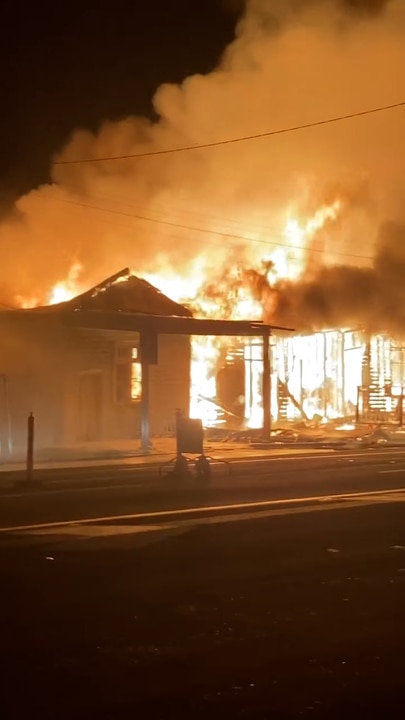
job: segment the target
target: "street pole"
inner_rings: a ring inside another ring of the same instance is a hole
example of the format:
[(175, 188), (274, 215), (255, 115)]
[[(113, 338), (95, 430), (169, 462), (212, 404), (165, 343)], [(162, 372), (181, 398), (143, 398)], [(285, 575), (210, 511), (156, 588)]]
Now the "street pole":
[(271, 369), (270, 346), (270, 332), (268, 329), (263, 335), (263, 375), (262, 382), (263, 404), (263, 438), (265, 442), (270, 442), (271, 436)]
[(6, 428), (5, 427), (7, 440), (6, 439), (7, 449), (7, 458), (9, 459), (12, 454), (12, 438), (11, 425), (10, 408), (8, 390), (8, 380), (7, 375), (3, 374), (0, 376), (3, 382), (4, 411)]
[(400, 374), (401, 388), (400, 399), (399, 418), (399, 422), (401, 428), (403, 425), (403, 412), (404, 390), (404, 356), (403, 354), (404, 348), (402, 345), (400, 349), (401, 353), (401, 359)]
[(357, 389), (357, 393), (356, 412), (355, 419), (357, 425), (359, 423), (360, 415), (360, 392), (361, 394), (360, 386), (358, 386)]
[(149, 406), (149, 366), (147, 362), (142, 361), (141, 369), (142, 375), (141, 406), (141, 449), (144, 454), (149, 454), (150, 450), (150, 439)]
[(33, 413), (31, 412), (28, 417), (27, 428), (27, 447), (26, 470), (26, 479), (27, 483), (33, 482), (34, 460), (34, 445), (35, 423), (35, 419)]

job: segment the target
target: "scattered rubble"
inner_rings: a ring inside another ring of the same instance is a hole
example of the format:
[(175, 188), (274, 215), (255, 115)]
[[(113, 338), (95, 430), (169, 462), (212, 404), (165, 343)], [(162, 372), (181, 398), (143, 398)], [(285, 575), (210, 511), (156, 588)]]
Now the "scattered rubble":
[[(297, 446), (306, 445), (340, 447), (351, 449), (384, 445), (388, 447), (392, 447), (405, 445), (405, 428), (399, 426), (391, 425), (357, 423), (351, 418), (342, 418), (325, 422), (317, 417), (311, 421), (292, 422), (284, 425), (278, 424), (272, 429), (271, 438), (272, 444), (287, 446), (293, 445)], [(237, 443), (245, 443), (253, 448), (258, 446), (264, 442), (263, 431), (259, 429), (242, 428), (237, 430), (232, 430), (228, 428), (214, 428), (206, 430), (206, 442)]]

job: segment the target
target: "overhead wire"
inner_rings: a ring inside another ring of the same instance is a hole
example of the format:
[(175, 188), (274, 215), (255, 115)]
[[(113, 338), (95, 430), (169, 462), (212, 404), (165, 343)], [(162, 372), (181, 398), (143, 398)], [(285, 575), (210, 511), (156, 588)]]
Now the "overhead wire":
[[(57, 198), (57, 201), (71, 205), (112, 214), (150, 223), (154, 223), (183, 230), (197, 232), (203, 234), (208, 234), (240, 241), (245, 243), (254, 242), (269, 246), (273, 246), (287, 248), (309, 252), (316, 252), (325, 255), (324, 250), (315, 248), (304, 248), (301, 246), (283, 242), (276, 242), (259, 238), (248, 237), (234, 233), (230, 233), (186, 224), (178, 223), (167, 220), (150, 217), (146, 215), (136, 214), (114, 209), (62, 198)], [(372, 260), (374, 256), (368, 256), (351, 253), (346, 253), (335, 251), (328, 251), (328, 255), (335, 256), (350, 257), (355, 259)], [(206, 240), (202, 241), (217, 245), (217, 243), (212, 243)]]
[(51, 163), (54, 166), (84, 164), (115, 161), (164, 155), (178, 153), (183, 153), (192, 151), (212, 148), (257, 140), (284, 134), (296, 132), (308, 129), (337, 123), (405, 107), (405, 101), (398, 102), (359, 111), (301, 124), (294, 125), (258, 133), (229, 138), (221, 140), (163, 149), (91, 158), (56, 160)]
[[(218, 224), (231, 225), (230, 230), (234, 226), (238, 229), (246, 230), (248, 232), (252, 231), (263, 232), (271, 232), (273, 236), (285, 238), (282, 227), (268, 224), (262, 224), (249, 221), (248, 226), (246, 222), (242, 222), (234, 218), (225, 217), (205, 212), (200, 212), (172, 205), (169, 207), (153, 203), (152, 210), (160, 215), (168, 216), (172, 217), (185, 215), (193, 218), (197, 217), (201, 221), (207, 221)], [(105, 202), (109, 203), (113, 202), (121, 207), (123, 206), (129, 208), (138, 212), (140, 206), (126, 198), (124, 200), (122, 195), (119, 197), (108, 195), (101, 195), (98, 193), (92, 196), (97, 201)], [(74, 186), (68, 185), (68, 189), (71, 190), (72, 194), (77, 194)], [(222, 230), (214, 231), (218, 234), (229, 232), (229, 227), (223, 231)], [(157, 222), (159, 218), (152, 218)], [(132, 212), (131, 217), (136, 217)], [(192, 228), (187, 225), (187, 229)]]

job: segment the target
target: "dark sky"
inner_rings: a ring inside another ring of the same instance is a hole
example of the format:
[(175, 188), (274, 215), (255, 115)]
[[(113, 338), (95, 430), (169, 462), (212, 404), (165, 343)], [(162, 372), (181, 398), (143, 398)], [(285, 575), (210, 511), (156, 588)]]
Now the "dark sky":
[[(233, 37), (236, 21), (244, 6), (244, 0), (97, 0), (83, 0), (22, 2), (18, 0), (3, 0), (0, 41), (0, 210), (18, 195), (47, 180), (50, 156), (60, 148), (75, 128), (82, 127), (94, 130), (106, 119), (116, 119), (135, 114), (150, 115), (152, 111), (151, 100), (155, 90), (163, 82), (178, 82), (194, 72), (207, 72), (215, 66), (223, 50)], [(390, 0), (336, 0), (348, 9), (364, 12), (380, 11)], [(320, 4), (325, 0), (286, 0), (292, 8), (299, 8), (309, 3)]]
[(0, 186), (1, 200), (10, 199), (47, 180), (50, 155), (61, 147), (73, 129), (79, 126), (95, 130), (104, 119), (117, 119), (132, 114), (151, 114), (151, 99), (156, 88), (164, 81), (178, 82), (191, 73), (208, 71), (214, 67), (222, 51), (233, 37), (236, 17), (233, 9), (241, 3), (228, 0), (115, 0), (52, 2), (25, 3), (6, 0), (2, 12), (2, 29), (0, 45), (0, 84), (1, 90), (0, 137)]

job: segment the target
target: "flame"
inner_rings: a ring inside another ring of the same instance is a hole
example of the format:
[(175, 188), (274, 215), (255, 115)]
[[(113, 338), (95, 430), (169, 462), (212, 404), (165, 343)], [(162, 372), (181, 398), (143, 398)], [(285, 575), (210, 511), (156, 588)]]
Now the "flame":
[(17, 295), (15, 299), (16, 305), (20, 308), (24, 309), (28, 309), (36, 307), (40, 305), (40, 301), (38, 297), (32, 296), (28, 296), (30, 297), (25, 296)]
[(83, 270), (82, 264), (76, 261), (72, 265), (65, 280), (61, 281), (54, 285), (44, 298), (37, 296), (16, 296), (15, 301), (18, 307), (24, 309), (28, 309), (40, 306), (41, 304), (48, 305), (53, 305), (69, 301), (78, 295), (82, 290), (79, 281), (80, 276)]
[[(260, 320), (263, 316), (263, 307), (260, 301), (254, 298), (243, 271), (237, 264), (227, 268), (219, 279), (210, 280), (210, 271), (206, 256), (198, 255), (185, 273), (166, 267), (157, 272), (143, 274), (145, 278), (170, 298), (189, 307), (196, 317), (218, 318), (236, 320)], [(285, 242), (264, 255), (259, 253), (251, 268), (262, 275), (264, 267), (268, 284), (273, 285), (280, 279), (298, 279), (305, 269), (308, 245), (314, 236), (330, 221), (336, 220), (342, 208), (342, 202), (337, 199), (332, 204), (322, 206), (307, 220), (301, 221), (294, 217), (287, 217), (284, 232)], [(220, 424), (218, 406), (214, 403), (217, 399), (216, 374), (222, 351), (236, 342), (234, 338), (216, 338), (192, 337), (191, 389), (190, 416), (201, 418), (205, 426)], [(261, 427), (263, 420), (262, 393), (262, 350), (245, 339), (238, 342), (244, 348), (246, 372), (250, 373), (245, 382), (245, 420), (248, 427)]]
[(53, 305), (69, 301), (79, 294), (80, 290), (78, 281), (83, 269), (82, 265), (78, 262), (75, 262), (70, 269), (66, 280), (57, 283), (50, 291), (46, 304)]
[[(245, 281), (243, 270), (238, 263), (222, 269), (223, 273), (220, 279), (214, 278), (216, 293), (211, 292), (210, 277), (213, 273), (213, 267), (208, 262), (209, 254), (197, 256), (187, 267), (175, 271), (168, 263), (166, 256), (161, 257), (161, 269), (143, 273), (144, 278), (176, 302), (191, 305), (196, 315), (203, 317), (258, 320), (262, 317), (263, 311), (262, 305), (254, 299), (250, 290)], [(281, 279), (295, 280), (301, 276), (306, 266), (308, 245), (314, 236), (324, 227), (327, 222), (336, 220), (342, 209), (342, 201), (336, 200), (329, 205), (322, 206), (305, 222), (293, 217), (287, 217), (283, 235), (284, 241), (265, 254), (257, 250), (253, 242), (248, 255), (252, 257), (251, 268), (263, 275), (263, 268), (267, 268), (266, 277), (271, 284)], [(265, 236), (256, 239), (266, 244)], [(232, 305), (231, 311), (228, 304)]]
[[(238, 320), (260, 320), (263, 316), (263, 304), (255, 297), (240, 259), (229, 265), (215, 268), (215, 257), (208, 253), (198, 255), (185, 267), (174, 270), (165, 256), (158, 257), (155, 262), (160, 269), (142, 273), (144, 278), (173, 300), (189, 307), (196, 317)], [(223, 421), (217, 400), (217, 386), (216, 377), (220, 362), (224, 360), (232, 347), (239, 346), (245, 361), (245, 424), (250, 427), (261, 427), (263, 420), (262, 393), (262, 347), (252, 339), (244, 339), (209, 337), (192, 337), (190, 416), (202, 419), (205, 426), (219, 425)], [(258, 237), (260, 249), (252, 242), (245, 251), (245, 263), (248, 256), (250, 269), (263, 276), (271, 286), (281, 279), (298, 279), (305, 269), (309, 243), (318, 231), (328, 222), (336, 219), (342, 207), (341, 201), (337, 200), (331, 204), (320, 207), (313, 216), (304, 221), (288, 215), (284, 230), (284, 244), (274, 245), (270, 251), (263, 254), (263, 244), (268, 241), (265, 235)], [(74, 261), (65, 280), (58, 282), (49, 292), (44, 303), (52, 305), (68, 301), (82, 292), (79, 281), (84, 269), (80, 263)], [(44, 302), (35, 297), (25, 298), (18, 298), (20, 307), (33, 307)], [(140, 274), (138, 267), (133, 274)]]

